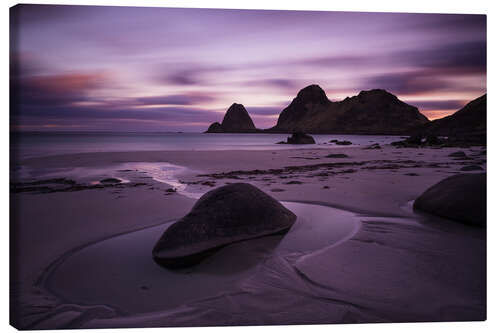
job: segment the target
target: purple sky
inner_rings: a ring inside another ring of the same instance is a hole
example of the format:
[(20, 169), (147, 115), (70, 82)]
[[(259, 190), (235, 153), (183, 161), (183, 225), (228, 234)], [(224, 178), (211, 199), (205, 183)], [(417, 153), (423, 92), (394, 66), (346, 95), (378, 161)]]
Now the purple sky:
[(394, 93), (402, 100), (418, 107), (430, 119), (442, 117), (455, 111), (466, 103), (486, 92), (486, 17), (481, 15), (402, 14), (378, 13), (232, 10), (75, 6), (19, 5), (11, 9), (12, 52), (11, 56), (12, 102), (17, 105), (11, 118), (14, 129), (33, 130), (196, 131), (205, 130), (211, 122), (221, 121), (225, 111), (234, 102), (245, 104), (257, 127), (266, 128), (275, 124), (279, 113), (303, 87), (315, 83), (319, 84), (333, 101), (358, 94), (360, 90), (382, 88)]

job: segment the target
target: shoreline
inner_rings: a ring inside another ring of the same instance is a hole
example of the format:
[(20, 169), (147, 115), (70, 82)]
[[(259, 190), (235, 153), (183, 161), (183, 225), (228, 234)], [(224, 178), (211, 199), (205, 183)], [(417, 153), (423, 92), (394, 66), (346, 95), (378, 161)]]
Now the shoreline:
[[(333, 148), (329, 150), (320, 148), (254, 151), (235, 150), (205, 151), (118, 152), (114, 153), (86, 153), (30, 159), (24, 162), (26, 166), (34, 168), (107, 168), (127, 163), (144, 163), (152, 165), (162, 163), (167, 163), (184, 168), (187, 172), (179, 177), (180, 182), (196, 193), (203, 193), (214, 187), (237, 181), (250, 182), (280, 200), (316, 201), (326, 204), (333, 202), (341, 207), (385, 215), (389, 215), (407, 202), (414, 199), (426, 189), (447, 176), (460, 172), (462, 166), (477, 165), (486, 170), (486, 157), (481, 154), (481, 148), (395, 148), (388, 145), (379, 150), (371, 150), (358, 147)], [(469, 157), (465, 159), (456, 159), (447, 155), (457, 151), (465, 151)], [(331, 153), (345, 153), (347, 158), (327, 158)], [(398, 193), (402, 192), (403, 197), (399, 198), (391, 193), (388, 188)], [(335, 195), (335, 200), (328, 199), (325, 195)], [(396, 188), (398, 183), (405, 188)], [(391, 200), (397, 202), (388, 206)]]
[[(69, 133), (55, 134), (46, 133), (40, 134), (40, 138), (36, 135), (21, 136), (11, 142), (11, 154), (14, 159), (20, 160), (32, 158), (73, 154), (83, 152), (108, 152), (177, 151), (258, 150), (272, 150), (311, 149), (310, 145), (293, 146), (275, 144), (286, 139), (288, 134), (275, 134), (268, 136), (261, 136), (257, 134), (238, 134), (240, 133), (207, 135), (200, 133), (171, 134), (153, 133), (145, 133), (121, 134), (105, 133), (101, 134)], [(359, 135), (341, 134), (335, 135), (325, 134), (314, 135), (316, 142), (313, 146), (318, 149), (329, 148), (343, 148), (330, 140), (334, 139), (341, 141), (349, 140), (353, 146), (364, 146), (377, 142), (381, 144), (388, 144), (395, 141), (401, 140), (402, 136)], [(97, 137), (92, 140), (92, 134)]]

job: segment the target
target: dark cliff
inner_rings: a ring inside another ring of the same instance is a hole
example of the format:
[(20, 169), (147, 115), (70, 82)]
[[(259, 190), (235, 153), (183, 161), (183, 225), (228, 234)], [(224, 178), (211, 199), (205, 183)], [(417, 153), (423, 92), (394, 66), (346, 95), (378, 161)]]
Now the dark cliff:
[(274, 132), (289, 132), (300, 131), (310, 133), (342, 133), (365, 134), (405, 134), (410, 130), (430, 122), (417, 108), (401, 101), (395, 96), (384, 90), (378, 89), (360, 92), (357, 96), (347, 98), (342, 101), (336, 102), (330, 101), (321, 87), (317, 85), (310, 85), (299, 92), (290, 105), (281, 112), (276, 126), (267, 131)]
[(226, 112), (226, 113), (221, 124), (217, 122), (211, 124), (206, 132), (209, 133), (237, 133), (256, 132), (257, 130), (253, 122), (245, 108), (242, 104), (238, 104), (234, 103), (230, 107)]
[(486, 94), (470, 102), (452, 115), (439, 119), (433, 121), (421, 127), (421, 131), (426, 134), (454, 137), (459, 136), (486, 136), (486, 113), (487, 107)]

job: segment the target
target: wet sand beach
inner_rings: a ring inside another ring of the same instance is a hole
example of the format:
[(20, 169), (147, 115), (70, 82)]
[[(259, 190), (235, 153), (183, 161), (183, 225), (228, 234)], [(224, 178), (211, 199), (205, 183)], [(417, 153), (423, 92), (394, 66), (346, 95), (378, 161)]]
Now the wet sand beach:
[[(485, 320), (486, 284), (486, 238), (483, 230), (412, 211), (412, 201), (430, 186), (453, 174), (486, 171), (486, 156), (481, 148), (418, 148), (399, 149), (384, 144), (381, 149), (346, 148), (243, 151), (161, 151), (82, 153), (26, 159), (22, 164), (31, 180), (19, 183), (11, 197), (18, 261), (24, 263), (14, 268), (17, 284), (12, 292), (16, 297), (17, 323), (24, 328), (66, 328), (321, 323), (475, 320)], [(211, 189), (233, 182), (248, 182), (288, 205), (300, 218), (285, 236), (272, 236), (236, 243), (222, 249), (193, 268), (172, 272), (155, 264), (148, 254), (166, 227), (189, 212), (198, 197)], [(464, 151), (466, 158), (449, 157), (455, 151)], [(460, 171), (467, 166), (479, 166), (482, 170)], [(99, 183), (106, 178), (119, 179), (118, 183)], [(35, 183), (34, 178), (49, 180), (44, 183)]]

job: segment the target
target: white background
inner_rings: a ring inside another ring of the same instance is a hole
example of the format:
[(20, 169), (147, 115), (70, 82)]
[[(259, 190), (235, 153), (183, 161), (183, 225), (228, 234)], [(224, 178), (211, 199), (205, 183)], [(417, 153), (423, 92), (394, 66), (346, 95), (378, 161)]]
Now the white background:
[(284, 326), (207, 328), (171, 328), (120, 330), (99, 330), (99, 332), (151, 332), (165, 330), (172, 332), (195, 332), (214, 333), (219, 331), (244, 333), (258, 330), (264, 332), (302, 332), (306, 330), (321, 333), (333, 330), (340, 332), (368, 332), (372, 333), (385, 332), (442, 332), (499, 331), (499, 264), (496, 256), (499, 252), (499, 234), (498, 219), (500, 215), (496, 209), (498, 201), (496, 190), (500, 183), (497, 173), (499, 156), (499, 110), (498, 95), (499, 59), (500, 7), (497, 1), (422, 0), (412, 1), (390, 0), (351, 0), (347, 1), (293, 0), (237, 0), (204, 0), (165, 1), (110, 0), (94, 1), (61, 0), (57, 1), (2, 1), (0, 22), (2, 27), (1, 40), (1, 100), (0, 143), (2, 151), (0, 157), (1, 230), (0, 251), (2, 260), (0, 262), (0, 327), (8, 332), (16, 330), (9, 326), (9, 293), (8, 256), (9, 194), (8, 189), (9, 175), (9, 83), (8, 79), (9, 73), (9, 12), (8, 8), (18, 3), (101, 5), (176, 7), (211, 8), (274, 9), (353, 11), (438, 13), (462, 13), (487, 14), (488, 34), (488, 56), (487, 73), (488, 101), (488, 152), (487, 163), (489, 172), (488, 179), (488, 320), (484, 322), (460, 323), (378, 324), (346, 325)]

